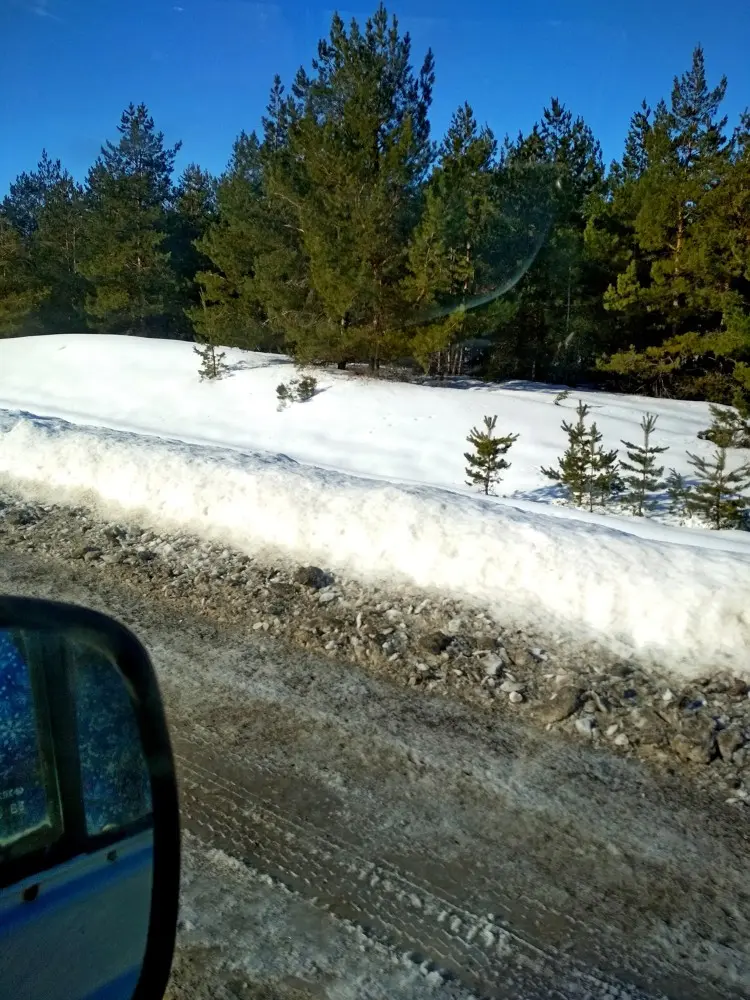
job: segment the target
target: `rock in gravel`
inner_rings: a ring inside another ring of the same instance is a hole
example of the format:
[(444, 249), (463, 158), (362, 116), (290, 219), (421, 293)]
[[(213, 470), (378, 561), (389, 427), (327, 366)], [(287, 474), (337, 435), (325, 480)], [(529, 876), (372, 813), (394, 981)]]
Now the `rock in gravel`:
[(453, 637), (440, 631), (436, 631), (425, 634), (419, 641), (420, 648), (427, 652), (437, 655), (446, 650), (453, 640)]
[(678, 733), (671, 738), (670, 745), (679, 758), (689, 763), (704, 764), (710, 763), (714, 755), (714, 742), (709, 736), (697, 739), (692, 738), (684, 733)]
[(524, 698), (522, 693), (519, 689), (510, 691), (508, 696), (509, 700), (512, 704), (518, 704), (523, 702)]
[(590, 737), (593, 736), (593, 732), (596, 727), (596, 723), (594, 718), (590, 716), (585, 716), (576, 720), (575, 725), (576, 730), (583, 735)]
[(515, 680), (506, 679), (501, 684), (499, 689), (505, 693), (511, 694), (523, 691), (524, 687), (524, 683)]
[(747, 697), (750, 692), (750, 686), (743, 680), (739, 678), (734, 678), (731, 683), (729, 690), (730, 696), (740, 698)]
[(649, 708), (633, 709), (631, 716), (632, 723), (638, 731), (641, 742), (654, 746), (659, 746), (665, 741), (667, 730), (667, 724), (657, 712)]
[(305, 566), (298, 569), (294, 575), (294, 580), (298, 583), (316, 590), (320, 590), (330, 585), (333, 581), (332, 576), (320, 568), (315, 566)]
[(720, 754), (723, 760), (727, 761), (733, 759), (733, 754), (743, 746), (745, 741), (742, 733), (737, 729), (724, 729), (715, 734), (716, 743)]
[(501, 657), (495, 654), (491, 654), (483, 658), (484, 674), (489, 677), (495, 677), (502, 670), (504, 661)]
[(478, 651), (482, 651), (493, 652), (497, 647), (497, 641), (495, 637), (487, 635), (481, 635), (474, 638), (474, 648)]
[(473, 646), (471, 642), (466, 636), (460, 635), (454, 635), (448, 647), (449, 655), (454, 657), (460, 655), (471, 656), (473, 650)]
[(553, 699), (544, 708), (542, 712), (542, 720), (546, 723), (554, 723), (562, 721), (572, 715), (578, 708), (582, 692), (574, 686), (567, 685), (560, 688)]

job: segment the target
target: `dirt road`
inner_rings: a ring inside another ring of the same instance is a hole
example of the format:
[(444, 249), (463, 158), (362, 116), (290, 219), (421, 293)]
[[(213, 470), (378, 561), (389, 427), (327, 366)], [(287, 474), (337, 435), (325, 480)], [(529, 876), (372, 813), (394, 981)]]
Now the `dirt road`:
[[(179, 767), (184, 825), (206, 847), (215, 848), (294, 894), (307, 913), (349, 922), (410, 961), (434, 990), (468, 990), (489, 997), (738, 998), (750, 994), (750, 835), (739, 813), (694, 797), (678, 779), (657, 779), (643, 765), (556, 738), (438, 698), (394, 688), (369, 678), (352, 664), (332, 663), (271, 642), (246, 629), (222, 627), (142, 601), (137, 592), (70, 566), (26, 554), (0, 551), (0, 591), (75, 600), (114, 614), (135, 630), (153, 655), (167, 703)], [(204, 991), (193, 983), (189, 996), (273, 995), (219, 992), (207, 980)], [(225, 892), (244, 893), (240, 877), (227, 880)], [(230, 960), (213, 954), (206, 977)], [(320, 984), (315, 996), (343, 995)]]

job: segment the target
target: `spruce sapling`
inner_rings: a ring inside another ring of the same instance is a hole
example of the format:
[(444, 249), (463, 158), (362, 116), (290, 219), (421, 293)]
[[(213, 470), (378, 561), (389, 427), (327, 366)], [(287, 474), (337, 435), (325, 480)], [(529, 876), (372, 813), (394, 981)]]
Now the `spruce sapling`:
[(750, 499), (743, 494), (750, 486), (750, 462), (732, 471), (726, 469), (726, 448), (717, 447), (712, 460), (688, 453), (688, 460), (696, 471), (698, 481), (695, 487), (688, 493), (686, 504), (689, 512), (700, 515), (715, 529), (742, 527), (744, 522), (744, 512), (750, 504)]
[(562, 422), (562, 428), (568, 436), (568, 447), (562, 457), (558, 458), (559, 469), (541, 469), (542, 473), (549, 478), (561, 484), (566, 488), (569, 497), (576, 506), (581, 506), (587, 491), (589, 456), (588, 432), (585, 421), (590, 408), (580, 400), (576, 412), (578, 418), (576, 423)]
[(669, 473), (666, 479), (665, 484), (666, 491), (669, 499), (668, 509), (671, 514), (684, 518), (687, 511), (687, 500), (689, 489), (687, 482), (684, 477), (674, 469), (670, 469)]
[(571, 393), (571, 389), (564, 389), (556, 394), (554, 401), (554, 405), (558, 406), (563, 402), (568, 399)]
[(665, 487), (662, 478), (664, 466), (656, 467), (656, 456), (667, 451), (667, 446), (655, 447), (649, 441), (656, 425), (657, 417), (647, 412), (643, 418), (640, 425), (643, 431), (643, 444), (636, 445), (624, 440), (628, 461), (621, 461), (621, 468), (630, 474), (622, 478), (625, 491), (624, 500), (635, 515), (640, 516), (653, 507), (653, 500), (649, 495)]
[(495, 437), (493, 433), (496, 425), (497, 417), (484, 416), (485, 430), (472, 429), (467, 439), (474, 449), (473, 453), (469, 452), (463, 453), (468, 463), (466, 468), (467, 484), (480, 486), (485, 494), (489, 495), (496, 483), (500, 481), (500, 472), (510, 468), (510, 464), (502, 456), (506, 455), (512, 445), (518, 438), (518, 434), (499, 437)]

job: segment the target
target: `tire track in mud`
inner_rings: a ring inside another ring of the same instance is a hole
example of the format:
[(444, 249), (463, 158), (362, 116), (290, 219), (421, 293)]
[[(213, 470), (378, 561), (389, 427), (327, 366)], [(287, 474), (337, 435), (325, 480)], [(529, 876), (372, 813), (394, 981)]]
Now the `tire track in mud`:
[[(482, 996), (500, 1000), (584, 997), (600, 1000), (643, 1000), (654, 996), (592, 969), (555, 949), (539, 947), (496, 914), (477, 914), (443, 886), (436, 887), (382, 859), (374, 861), (359, 854), (353, 844), (280, 809), (278, 805), (253, 790), (246, 779), (240, 783), (218, 772), (202, 743), (182, 736), (175, 739), (183, 815), (188, 829), (203, 840), (284, 883), (338, 917), (353, 922), (446, 977), (457, 979)], [(539, 914), (523, 911), (520, 901), (513, 901), (514, 917), (528, 927), (539, 923)]]
[[(240, 754), (221, 744), (218, 732), (193, 724), (184, 739), (182, 756), (230, 786), (246, 809), (251, 802), (268, 811), (281, 825), (300, 824), (301, 836), (322, 837), (338, 851), (360, 860), (348, 870), (348, 880), (377, 860), (375, 877), (388, 882), (388, 872), (394, 870), (418, 888), (403, 887), (404, 900), (423, 892), (437, 900), (430, 908), (433, 918), (452, 908), (468, 915), (459, 926), (489, 930), (484, 916), (491, 910), (498, 937), (525, 947), (521, 961), (529, 971), (554, 959), (581, 993), (579, 980), (595, 969), (593, 997), (670, 997), (674, 1000), (735, 1000), (743, 996), (746, 967), (737, 965), (738, 955), (714, 923), (702, 926), (694, 909), (710, 890), (684, 857), (681, 866), (624, 867), (599, 844), (597, 855), (590, 852), (601, 832), (596, 822), (571, 828), (542, 825), (542, 851), (554, 843), (555, 867), (523, 866), (534, 850), (525, 838), (533, 838), (538, 818), (524, 809), (513, 808), (497, 820), (494, 852), (478, 851), (457, 861), (450, 859), (450, 846), (438, 829), (435, 853), (430, 838), (402, 851), (410, 836), (397, 836), (398, 848), (385, 848), (378, 816), (390, 816), (397, 803), (379, 780), (369, 816), (346, 791), (343, 798), (316, 783), (299, 779), (293, 760), (270, 761), (260, 746)], [(677, 931), (667, 939), (657, 933), (666, 911), (668, 927)], [(585, 865), (595, 863), (596, 883), (590, 887)], [(424, 941), (418, 938), (412, 950), (431, 953)], [(679, 900), (689, 882), (693, 889), (681, 909)], [(505, 866), (495, 851), (506, 846)], [(263, 821), (262, 817), (244, 820), (244, 827)], [(493, 808), (493, 800), (483, 797), (484, 809)], [(405, 799), (409, 819), (415, 803)], [(350, 835), (341, 816), (354, 823)], [(440, 768), (440, 783), (452, 780)], [(732, 928), (726, 909), (724, 931)], [(657, 928), (656, 937), (648, 924), (653, 918)], [(456, 775), (464, 788), (467, 774)], [(234, 820), (242, 824), (241, 816), (233, 811)], [(380, 767), (397, 763), (386, 760)]]

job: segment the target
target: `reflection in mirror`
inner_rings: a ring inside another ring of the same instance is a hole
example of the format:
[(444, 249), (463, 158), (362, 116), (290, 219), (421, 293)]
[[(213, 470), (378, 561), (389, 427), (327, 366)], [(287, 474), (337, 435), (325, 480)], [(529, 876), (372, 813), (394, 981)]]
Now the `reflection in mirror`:
[(142, 748), (137, 702), (116, 661), (106, 634), (77, 629), (0, 629), (0, 969), (0, 997), (13, 996), (15, 1000), (90, 1000), (95, 997), (130, 1000), (141, 972), (149, 933), (153, 871), (153, 817), (149, 769)]
[(44, 682), (42, 673), (32, 667), (24, 653), (22, 639), (8, 630), (0, 630), (0, 858), (9, 858), (52, 842), (61, 832), (59, 799), (43, 689)]
[(84, 805), (87, 834), (92, 835), (126, 828), (150, 815), (151, 807), (149, 777), (130, 696), (124, 680), (114, 665), (95, 647), (78, 642), (72, 644), (74, 659), (73, 685)]

